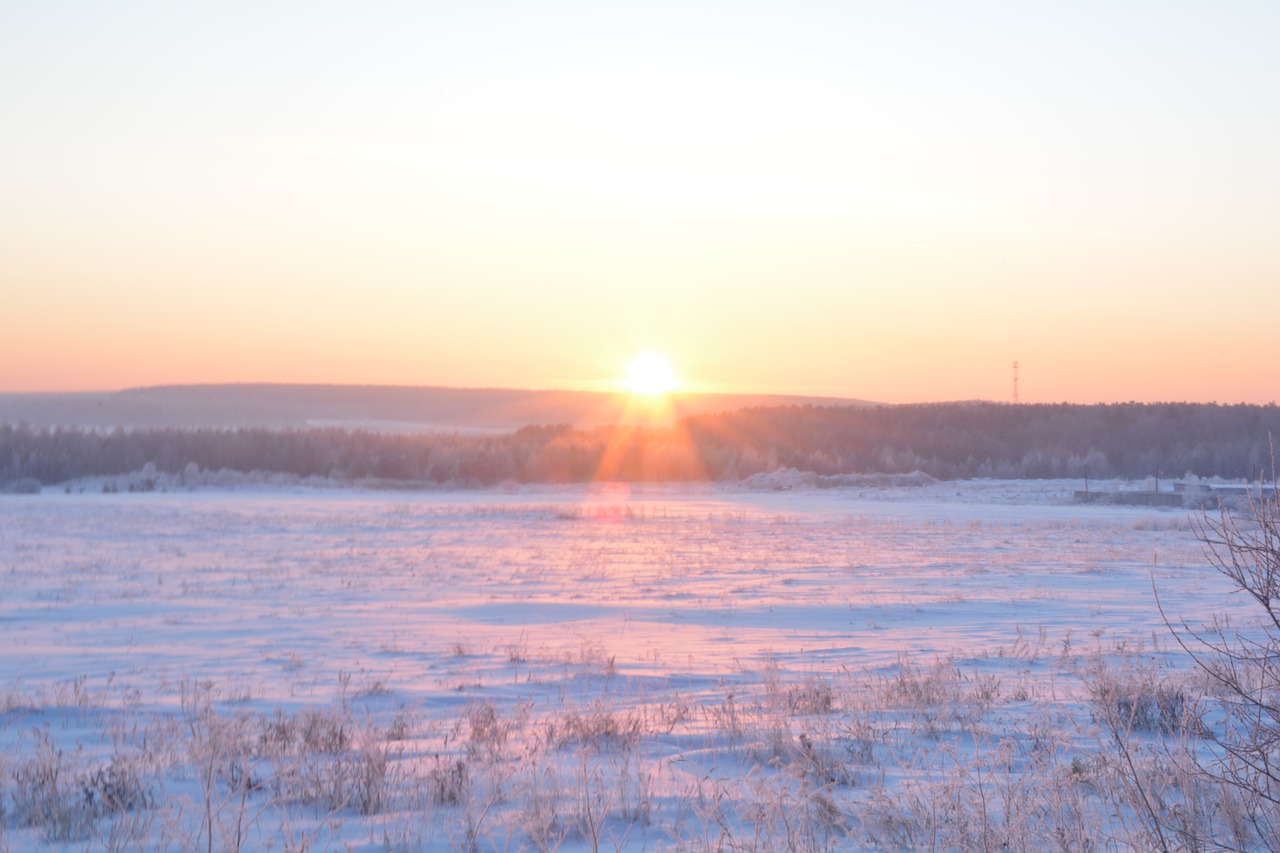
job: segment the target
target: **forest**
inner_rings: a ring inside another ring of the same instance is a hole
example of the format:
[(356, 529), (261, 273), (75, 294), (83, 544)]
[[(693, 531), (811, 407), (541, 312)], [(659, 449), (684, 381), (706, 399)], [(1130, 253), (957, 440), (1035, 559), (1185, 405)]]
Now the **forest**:
[(388, 434), (345, 429), (187, 428), (95, 429), (0, 424), (0, 489), (60, 484), (84, 478), (109, 477), (145, 470), (181, 477), (203, 471), (257, 472), (350, 481), (377, 481), (471, 487), (504, 483), (568, 483), (601, 480), (646, 481), (733, 481), (764, 472), (791, 469), (825, 475), (922, 472), (938, 479), (993, 478), (1127, 478), (1194, 476), (1254, 479), (1272, 472), (1271, 437), (1280, 431), (1280, 407), (1270, 405), (1166, 404), (1002, 404), (978, 402), (882, 406), (791, 406), (754, 408), (688, 417), (662, 427), (531, 425), (498, 436), (457, 433)]

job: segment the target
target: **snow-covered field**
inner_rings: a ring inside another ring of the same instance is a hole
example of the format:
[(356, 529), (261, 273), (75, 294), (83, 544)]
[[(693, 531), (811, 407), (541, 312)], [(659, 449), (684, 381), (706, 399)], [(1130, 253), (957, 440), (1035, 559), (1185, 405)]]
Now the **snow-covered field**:
[(1143, 828), (1111, 761), (1106, 712), (1116, 694), (1156, 702), (1146, 738), (1155, 754), (1166, 696), (1191, 704), (1198, 683), (1155, 606), (1196, 624), (1223, 614), (1246, 620), (1244, 604), (1205, 560), (1186, 511), (1071, 505), (1074, 482), (965, 482), (889, 488), (754, 490), (724, 486), (541, 488), (449, 493), (289, 490), (0, 497), (0, 850), (7, 849), (531, 849), (1035, 849), (1049, 837), (1062, 850), (1143, 846)]

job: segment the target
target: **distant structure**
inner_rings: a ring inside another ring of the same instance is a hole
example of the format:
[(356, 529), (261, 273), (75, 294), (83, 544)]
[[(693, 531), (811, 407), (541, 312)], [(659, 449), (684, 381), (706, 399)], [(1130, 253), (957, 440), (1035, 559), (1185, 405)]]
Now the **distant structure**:
[(1012, 387), (1013, 391), (1012, 396), (1012, 401), (1015, 405), (1019, 403), (1018, 386), (1018, 374), (1019, 362), (1015, 360), (1012, 364), (1013, 372), (1013, 382)]
[(1274, 486), (1260, 483), (1229, 484), (1177, 481), (1172, 482), (1172, 492), (1161, 492), (1158, 478), (1152, 490), (1122, 490), (1117, 486), (1101, 491), (1090, 491), (1086, 479), (1086, 490), (1074, 492), (1074, 500), (1079, 503), (1131, 505), (1202, 509), (1210, 509), (1242, 505), (1246, 501), (1264, 499), (1271, 500), (1276, 497), (1277, 491)]

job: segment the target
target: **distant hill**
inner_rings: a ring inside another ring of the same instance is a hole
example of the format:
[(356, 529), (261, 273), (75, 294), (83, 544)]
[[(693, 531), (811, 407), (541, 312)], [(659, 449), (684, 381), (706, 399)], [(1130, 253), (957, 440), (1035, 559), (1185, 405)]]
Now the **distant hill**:
[[(578, 427), (645, 421), (627, 395), (600, 392), (388, 386), (257, 384), (146, 387), (112, 392), (37, 394), (0, 394), (0, 423), (25, 423), (33, 427), (136, 428), (262, 427), (271, 428), (337, 427), (391, 433), (434, 431), (507, 432), (529, 424), (566, 424)], [(780, 395), (674, 394), (671, 407), (662, 413), (662, 421), (753, 407), (803, 405), (867, 405), (862, 401), (837, 398)]]

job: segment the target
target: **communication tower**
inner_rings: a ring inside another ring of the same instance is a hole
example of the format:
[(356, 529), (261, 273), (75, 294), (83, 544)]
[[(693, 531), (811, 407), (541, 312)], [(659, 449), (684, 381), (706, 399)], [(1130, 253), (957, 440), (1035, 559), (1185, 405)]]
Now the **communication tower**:
[(1015, 405), (1019, 403), (1018, 386), (1018, 375), (1019, 361), (1013, 361), (1012, 364), (1013, 371), (1012, 388), (1012, 401)]

